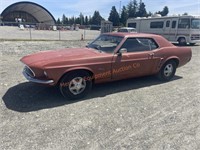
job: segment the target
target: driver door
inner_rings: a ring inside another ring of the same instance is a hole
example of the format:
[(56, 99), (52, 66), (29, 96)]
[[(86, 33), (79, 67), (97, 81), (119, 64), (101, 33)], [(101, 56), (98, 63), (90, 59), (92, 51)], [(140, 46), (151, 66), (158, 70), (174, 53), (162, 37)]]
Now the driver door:
[(121, 53), (115, 54), (112, 63), (112, 78), (115, 80), (128, 78), (142, 76), (148, 75), (152, 74), (154, 69), (158, 64), (160, 62), (160, 58), (154, 56), (155, 51), (158, 47), (158, 46), (153, 39), (145, 38), (128, 38), (123, 44), (120, 49), (125, 49), (128, 51), (125, 53)]

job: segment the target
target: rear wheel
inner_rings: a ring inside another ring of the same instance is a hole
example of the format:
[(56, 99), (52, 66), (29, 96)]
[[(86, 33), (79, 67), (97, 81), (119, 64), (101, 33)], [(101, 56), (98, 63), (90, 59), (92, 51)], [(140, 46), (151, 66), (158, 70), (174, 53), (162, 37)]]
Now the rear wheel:
[(172, 79), (174, 77), (176, 70), (177, 65), (176, 65), (175, 61), (171, 60), (171, 61), (166, 62), (162, 67), (157, 76), (158, 76), (159, 79), (163, 81), (168, 81)]
[(186, 39), (183, 37), (179, 38), (178, 41), (180, 46), (184, 46), (188, 43), (186, 43)]
[[(59, 87), (62, 95), (69, 100), (79, 99), (82, 98), (88, 94), (91, 89), (92, 85), (92, 81), (89, 73), (85, 71), (75, 71), (77, 72), (72, 72), (67, 74), (61, 79)], [(88, 80), (89, 79), (91, 80)]]

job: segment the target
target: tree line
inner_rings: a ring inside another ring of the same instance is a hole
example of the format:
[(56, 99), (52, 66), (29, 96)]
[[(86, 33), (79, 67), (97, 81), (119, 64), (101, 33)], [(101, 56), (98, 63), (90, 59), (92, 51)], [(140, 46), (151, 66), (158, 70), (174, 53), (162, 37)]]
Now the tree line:
[[(112, 6), (108, 19), (109, 21), (113, 22), (113, 26), (125, 26), (128, 18), (145, 17), (152, 16), (153, 14), (151, 11), (147, 12), (146, 7), (146, 5), (140, 0), (139, 4), (137, 1), (138, 0), (130, 0), (130, 2), (126, 5), (128, 6), (122, 6), (122, 10), (119, 11), (121, 12), (118, 12), (115, 6)], [(66, 17), (64, 13), (61, 20), (59, 17), (56, 24), (63, 25), (70, 25), (74, 24), (87, 25), (100, 25), (102, 20), (106, 20), (101, 16), (99, 11), (95, 11), (93, 15), (94, 16), (84, 16), (81, 12), (80, 15), (77, 17)], [(158, 11), (154, 13), (159, 14), (162, 16), (166, 16), (169, 12), (169, 10), (167, 6), (165, 6), (162, 11)]]

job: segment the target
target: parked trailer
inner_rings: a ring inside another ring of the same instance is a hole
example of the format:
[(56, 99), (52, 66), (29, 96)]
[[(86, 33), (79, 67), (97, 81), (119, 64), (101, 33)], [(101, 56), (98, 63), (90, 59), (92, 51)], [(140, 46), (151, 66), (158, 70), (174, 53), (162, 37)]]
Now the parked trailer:
[(181, 45), (185, 45), (188, 43), (192, 45), (193, 45), (200, 42), (200, 17), (192, 16), (168, 16), (162, 17), (159, 15), (154, 15), (154, 16), (146, 18), (147, 17), (141, 18), (129, 18), (127, 21), (127, 27), (131, 27), (136, 28), (137, 32), (148, 33), (156, 34), (161, 35), (171, 42), (177, 42)]

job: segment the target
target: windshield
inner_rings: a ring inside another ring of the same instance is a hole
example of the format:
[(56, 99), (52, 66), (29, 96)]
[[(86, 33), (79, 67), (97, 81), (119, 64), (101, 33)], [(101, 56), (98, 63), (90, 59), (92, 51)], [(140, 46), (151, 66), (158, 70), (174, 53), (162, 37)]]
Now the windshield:
[(194, 29), (200, 29), (200, 19), (192, 19), (191, 22), (191, 28)]
[(100, 35), (100, 36), (88, 45), (87, 47), (96, 49), (100, 51), (100, 52), (113, 53), (115, 49), (119, 44), (122, 41), (123, 37), (108, 35)]

